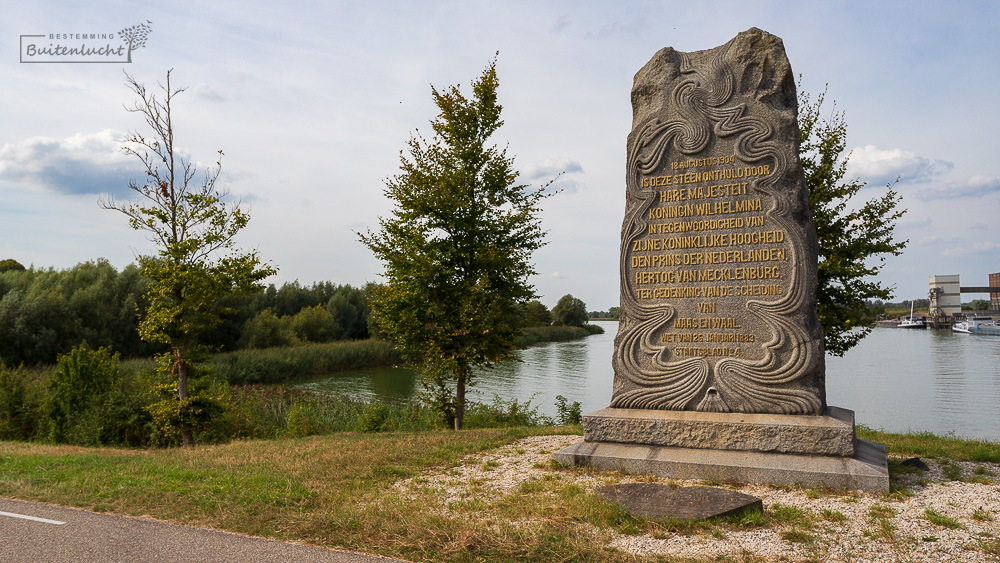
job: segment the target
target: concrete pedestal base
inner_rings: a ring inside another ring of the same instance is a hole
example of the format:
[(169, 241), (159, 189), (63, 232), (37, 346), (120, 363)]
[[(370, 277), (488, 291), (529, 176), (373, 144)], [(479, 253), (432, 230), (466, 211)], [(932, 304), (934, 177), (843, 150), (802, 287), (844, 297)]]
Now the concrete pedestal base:
[[(784, 453), (781, 448), (768, 447), (768, 451), (747, 451), (745, 441), (725, 439), (715, 442), (706, 439), (703, 447), (683, 447), (609, 441), (594, 441), (589, 437), (597, 435), (614, 435), (606, 433), (609, 416), (613, 417), (615, 409), (602, 409), (584, 417), (585, 439), (553, 454), (553, 460), (562, 464), (589, 465), (601, 470), (615, 470), (636, 474), (651, 474), (680, 479), (710, 479), (751, 483), (770, 483), (784, 485), (819, 486), (859, 490), (889, 490), (887, 456), (883, 445), (853, 438), (853, 412), (841, 408), (834, 411), (836, 421), (822, 421), (823, 417), (787, 417), (787, 423), (794, 427), (799, 419), (811, 418), (806, 425), (810, 427), (822, 426), (827, 423), (841, 424), (849, 415), (853, 448), (847, 455), (830, 455), (820, 441), (816, 453)], [(740, 433), (753, 433), (752, 425), (756, 421), (746, 415), (712, 414), (723, 427), (727, 425), (726, 416), (740, 425)], [(650, 411), (649, 425), (662, 428), (664, 417), (680, 419), (691, 417), (690, 413), (663, 414), (668, 411)], [(767, 428), (761, 428), (762, 433), (769, 434), (780, 415), (767, 415)], [(622, 413), (635, 423), (642, 411)], [(593, 432), (595, 423), (603, 428), (601, 432)], [(836, 449), (841, 453), (844, 449), (842, 440)], [(790, 427), (789, 432), (795, 434), (796, 430)], [(741, 443), (735, 449), (734, 442)]]

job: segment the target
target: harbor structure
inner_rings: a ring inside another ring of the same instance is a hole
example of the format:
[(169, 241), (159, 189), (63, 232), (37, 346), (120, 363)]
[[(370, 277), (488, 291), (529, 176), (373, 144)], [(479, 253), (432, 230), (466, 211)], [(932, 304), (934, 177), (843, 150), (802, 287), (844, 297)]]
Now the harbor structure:
[[(1000, 311), (1000, 292), (992, 292), (990, 295), (990, 309), (993, 311)], [(1000, 288), (1000, 272), (989, 274), (989, 285), (993, 288)]]
[(930, 315), (935, 318), (942, 317), (952, 317), (961, 316), (961, 298), (960, 275), (933, 275), (929, 276)]

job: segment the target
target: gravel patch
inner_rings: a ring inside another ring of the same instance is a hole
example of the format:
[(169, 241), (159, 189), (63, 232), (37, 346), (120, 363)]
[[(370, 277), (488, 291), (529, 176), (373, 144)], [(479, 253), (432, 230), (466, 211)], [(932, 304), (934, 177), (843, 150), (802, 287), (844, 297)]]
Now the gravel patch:
[[(900, 492), (893, 494), (824, 491), (755, 485), (727, 485), (727, 487), (762, 499), (767, 514), (797, 509), (803, 512), (805, 522), (779, 521), (766, 527), (737, 528), (721, 525), (686, 533), (657, 532), (656, 536), (610, 533), (609, 546), (630, 554), (715, 559), (721, 556), (740, 559), (755, 557), (767, 560), (865, 561), (877, 562), (1000, 561), (1000, 468), (995, 464), (959, 463), (947, 465), (926, 459), (931, 471), (899, 476)], [(496, 450), (467, 458), (461, 466), (429, 473), (394, 485), (404, 490), (429, 492), (441, 501), (442, 511), (450, 513), (453, 502), (473, 500), (490, 504), (519, 489), (527, 480), (557, 477), (564, 483), (574, 483), (589, 493), (601, 485), (645, 481), (687, 486), (706, 483), (610, 473), (563, 471), (552, 469), (551, 453), (582, 439), (578, 436), (534, 436)], [(948, 480), (957, 474), (957, 465), (964, 481)], [(593, 526), (581, 522), (581, 529)]]

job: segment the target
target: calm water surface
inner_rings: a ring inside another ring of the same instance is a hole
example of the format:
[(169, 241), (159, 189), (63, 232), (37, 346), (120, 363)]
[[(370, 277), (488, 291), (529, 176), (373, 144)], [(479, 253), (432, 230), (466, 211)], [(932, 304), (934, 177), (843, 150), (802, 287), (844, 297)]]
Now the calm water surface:
[[(1000, 441), (1000, 337), (954, 334), (950, 331), (876, 328), (867, 338), (841, 358), (827, 357), (827, 403), (854, 410), (857, 423), (890, 431), (924, 431)], [(597, 321), (606, 333), (572, 341), (541, 344), (519, 352), (522, 362), (511, 362), (480, 374), (469, 396), (489, 402), (495, 393), (505, 399), (531, 400), (543, 414), (554, 415), (557, 394), (582, 403), (584, 413), (609, 405), (613, 378), (611, 359), (617, 323)], [(298, 383), (299, 387), (325, 393), (365, 398), (409, 399), (419, 387), (415, 373), (398, 369), (372, 369), (323, 376)]]

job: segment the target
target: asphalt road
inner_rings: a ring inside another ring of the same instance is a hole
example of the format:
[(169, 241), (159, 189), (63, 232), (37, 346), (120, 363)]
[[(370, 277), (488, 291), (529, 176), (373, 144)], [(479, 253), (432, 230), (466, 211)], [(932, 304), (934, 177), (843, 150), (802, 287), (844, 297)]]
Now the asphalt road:
[(147, 520), (0, 498), (0, 562), (222, 562), (259, 563), (282, 562), (391, 563), (399, 560), (329, 550)]

